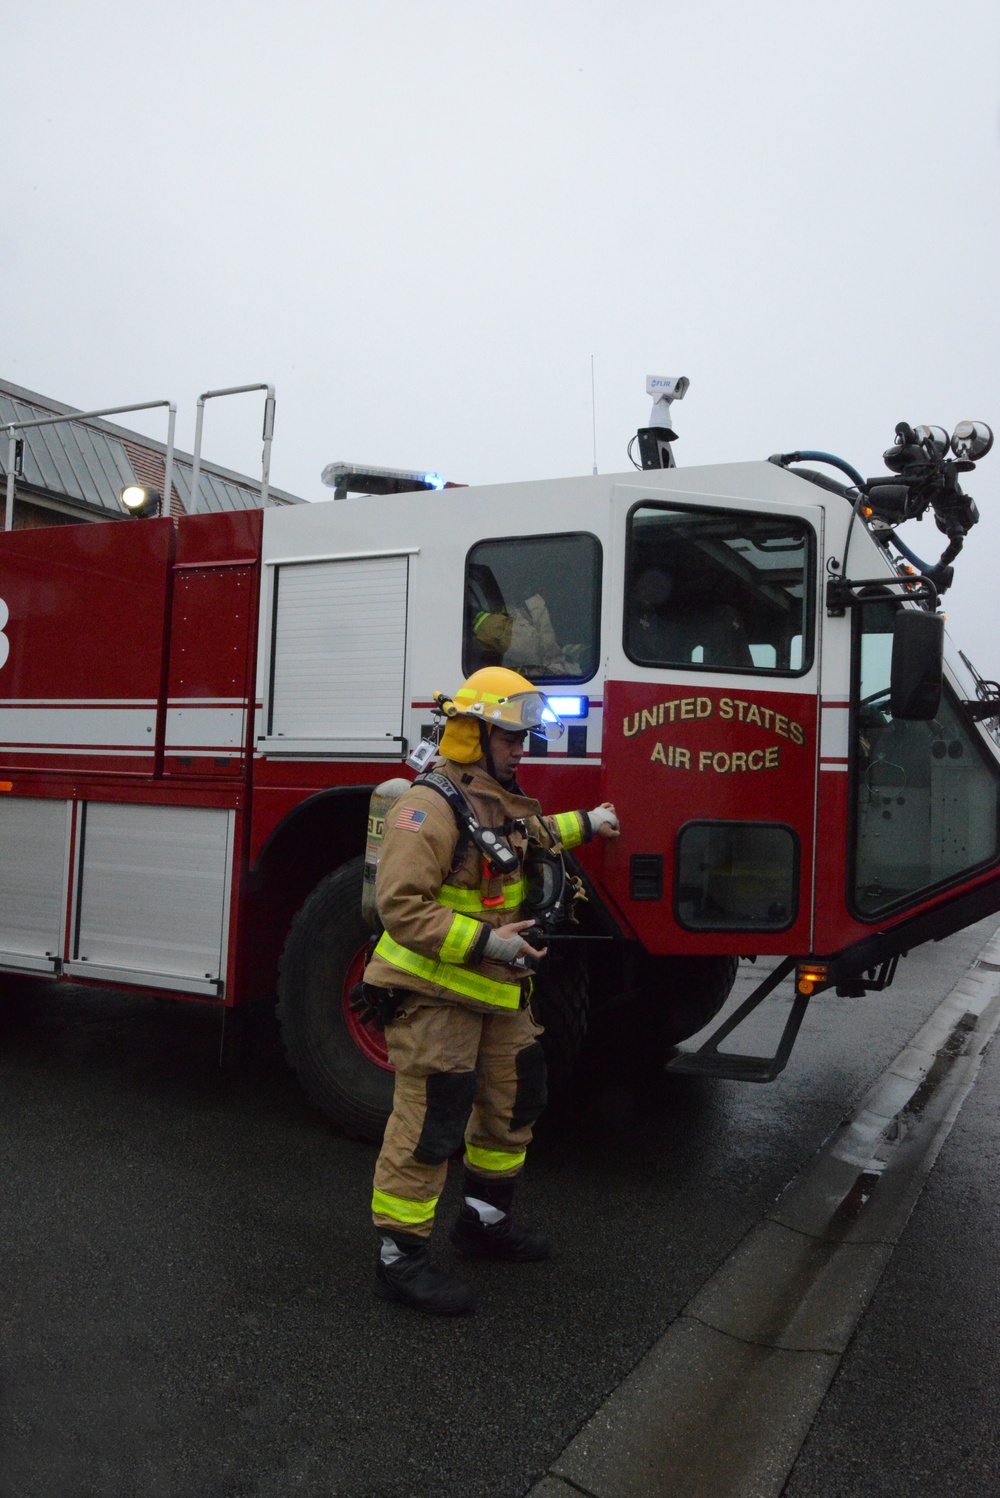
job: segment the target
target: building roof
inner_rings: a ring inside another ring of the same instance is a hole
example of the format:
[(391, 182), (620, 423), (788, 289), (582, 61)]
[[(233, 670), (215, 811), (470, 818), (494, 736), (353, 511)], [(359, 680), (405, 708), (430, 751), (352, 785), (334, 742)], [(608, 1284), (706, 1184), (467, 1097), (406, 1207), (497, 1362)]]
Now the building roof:
[[(81, 511), (95, 518), (125, 518), (118, 493), (125, 484), (138, 483), (164, 488), (166, 444), (99, 418), (25, 430), (22, 474), (18, 477), (18, 489), (64, 503), (59, 507)], [(207, 512), (259, 508), (261, 481), (227, 469), (201, 458), (198, 508)], [(0, 426), (50, 415), (73, 415), (78, 409), (0, 379)], [(175, 449), (170, 513), (178, 515), (189, 511), (194, 456)], [(303, 499), (269, 485), (269, 501), (277, 506), (304, 503)], [(0, 474), (6, 479), (8, 446), (0, 433)]]

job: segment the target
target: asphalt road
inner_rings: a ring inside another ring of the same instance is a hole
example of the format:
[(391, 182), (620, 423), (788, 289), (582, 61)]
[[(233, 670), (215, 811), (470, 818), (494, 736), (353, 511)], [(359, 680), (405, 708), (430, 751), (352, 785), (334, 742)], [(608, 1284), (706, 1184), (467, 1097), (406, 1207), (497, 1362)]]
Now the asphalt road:
[[(475, 1317), (439, 1323), (389, 1306), (369, 1294), (374, 1239), (367, 1219), (374, 1148), (342, 1139), (308, 1108), (271, 1044), (239, 1067), (218, 1068), (218, 1017), (207, 1009), (60, 986), (0, 998), (2, 1233), (0, 1237), (0, 1498), (286, 1498), (519, 1498), (708, 1278), (932, 1010), (993, 930), (991, 921), (907, 959), (891, 991), (861, 1001), (822, 996), (809, 1012), (787, 1073), (770, 1087), (679, 1078), (639, 1087), (624, 1073), (584, 1086), (545, 1117), (519, 1201), (523, 1216), (550, 1228), (559, 1257), (535, 1266), (472, 1266), (482, 1305)], [(788, 1491), (804, 1496), (897, 1491), (826, 1485), (830, 1446), (805, 1447)], [(911, 1259), (899, 1295), (942, 1249), (928, 1239)], [(789, 1000), (779, 992), (762, 1010), (760, 1027), (779, 1028)], [(445, 1222), (456, 1208), (454, 1179), (442, 1204)], [(907, 1495), (953, 1491), (909, 1484)]]

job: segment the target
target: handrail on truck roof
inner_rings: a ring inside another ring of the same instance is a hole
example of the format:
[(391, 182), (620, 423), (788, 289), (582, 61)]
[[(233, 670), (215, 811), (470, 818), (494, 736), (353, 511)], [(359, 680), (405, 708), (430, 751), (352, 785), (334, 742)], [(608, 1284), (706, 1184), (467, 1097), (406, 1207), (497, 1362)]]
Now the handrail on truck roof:
[(167, 406), (168, 410), (168, 429), (165, 465), (165, 503), (168, 514), (171, 494), (175, 426), (177, 407), (173, 401), (162, 399), (84, 412), (77, 412), (9, 423), (4, 426), (8, 436), (8, 454), (6, 486), (5, 520), (4, 529), (8, 531), (13, 529), (17, 432), (49, 425), (83, 421), (94, 418)]

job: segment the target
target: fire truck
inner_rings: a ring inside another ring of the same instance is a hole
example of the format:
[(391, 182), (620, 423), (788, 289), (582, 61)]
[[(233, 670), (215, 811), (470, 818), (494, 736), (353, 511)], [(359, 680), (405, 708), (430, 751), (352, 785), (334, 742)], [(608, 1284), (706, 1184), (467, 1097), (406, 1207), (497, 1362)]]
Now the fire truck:
[[(891, 983), (900, 955), (1000, 910), (1000, 693), (944, 635), (940, 601), (976, 507), (957, 481), (990, 446), (989, 428), (965, 422), (953, 433), (901, 423), (881, 477), (867, 480), (841, 458), (811, 451), (719, 466), (675, 467), (667, 399), (655, 389), (654, 420), (638, 434), (642, 465), (623, 473), (473, 487), (338, 468), (330, 501), (285, 508), (5, 532), (0, 546), (0, 973), (195, 1000), (227, 1014), (276, 999), (286, 1051), (311, 1100), (347, 1133), (377, 1139), (392, 1102), (385, 1038), (349, 1007), (370, 936), (362, 918), (362, 875), (371, 793), (436, 741), (435, 697), (484, 664), (505, 664), (541, 686), (566, 731), (555, 741), (532, 735), (519, 780), (551, 812), (615, 803), (623, 835), (577, 849), (578, 922), (555, 931), (535, 988), (555, 1069), (570, 1066), (588, 1022), (616, 1004), (638, 1054), (676, 1070), (768, 1082), (783, 1069), (807, 1004), (824, 991), (861, 996)], [(796, 994), (774, 1055), (747, 1057), (719, 1046), (735, 1025), (787, 976)], [(774, 958), (746, 1002), (694, 1052), (676, 1048), (711, 1022), (730, 995), (739, 956)], [(922, 563), (897, 534), (900, 524), (928, 513), (949, 541), (939, 562)]]

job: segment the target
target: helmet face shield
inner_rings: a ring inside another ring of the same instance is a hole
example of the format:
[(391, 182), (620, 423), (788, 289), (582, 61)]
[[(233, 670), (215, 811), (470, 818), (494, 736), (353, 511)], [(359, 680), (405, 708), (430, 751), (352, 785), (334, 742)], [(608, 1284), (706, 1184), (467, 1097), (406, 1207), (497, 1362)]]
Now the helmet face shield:
[(510, 732), (521, 732), (528, 730), (551, 740), (559, 739), (564, 732), (564, 725), (552, 711), (544, 694), (534, 690), (529, 692), (517, 693), (503, 699), (494, 706), (484, 705), (483, 720), (488, 724)]

